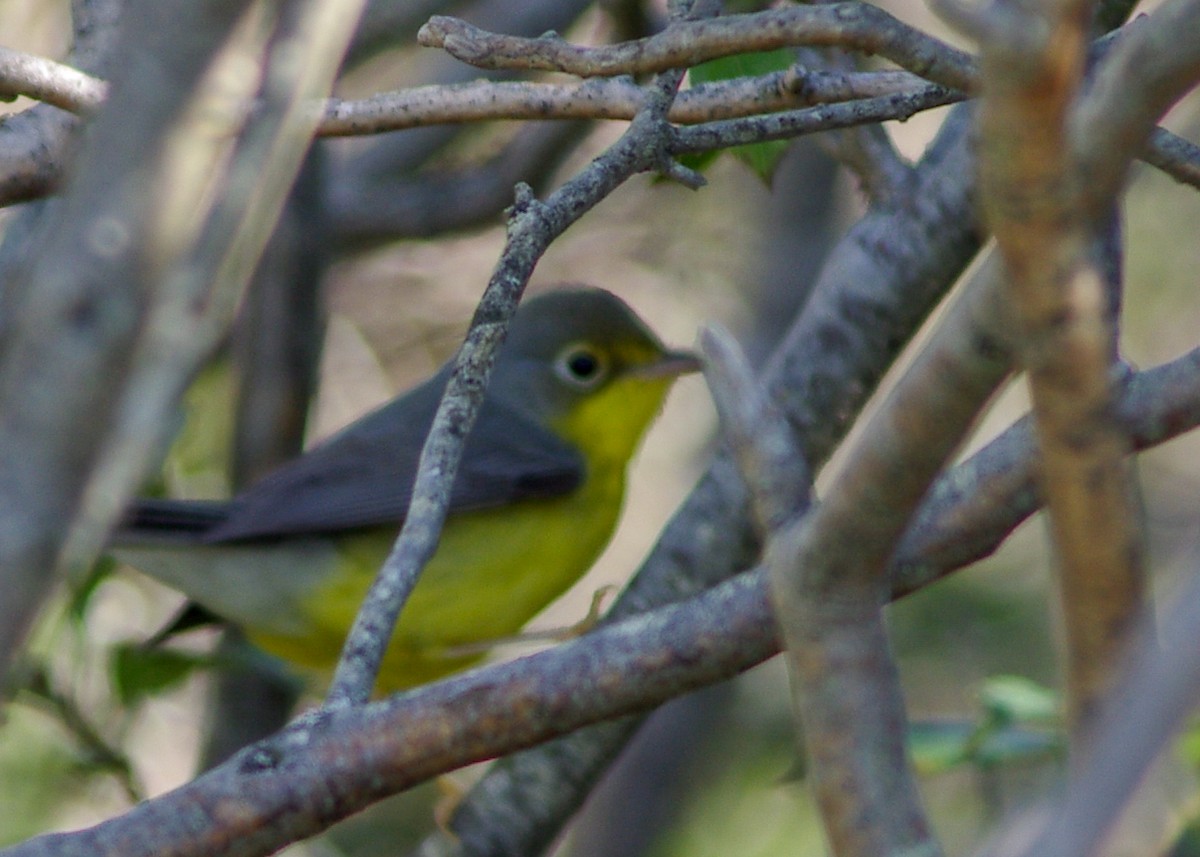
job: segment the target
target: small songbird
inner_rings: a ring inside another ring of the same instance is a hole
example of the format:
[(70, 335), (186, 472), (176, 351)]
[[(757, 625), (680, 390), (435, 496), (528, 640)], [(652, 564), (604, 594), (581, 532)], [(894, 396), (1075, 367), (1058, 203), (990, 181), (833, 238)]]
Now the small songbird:
[[(529, 299), (517, 310), (459, 467), (440, 544), (403, 611), (382, 665), (376, 691), (389, 692), (428, 682), (479, 661), (490, 641), (510, 636), (583, 575), (610, 540), (623, 502), (627, 465), (676, 377), (700, 367), (692, 352), (669, 350), (623, 301), (600, 288), (572, 286)], [(422, 384), (373, 411), (228, 501), (145, 500), (135, 505), (112, 550), (123, 561), (181, 591), (207, 609), (242, 628), (253, 643), (305, 671), (330, 672), (366, 590), (390, 549), (409, 504), (419, 454), (450, 372), (448, 365)]]

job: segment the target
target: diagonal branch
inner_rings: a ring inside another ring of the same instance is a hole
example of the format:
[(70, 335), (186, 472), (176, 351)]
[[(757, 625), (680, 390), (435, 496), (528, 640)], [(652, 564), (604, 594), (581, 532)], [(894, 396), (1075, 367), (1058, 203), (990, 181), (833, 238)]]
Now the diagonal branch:
[[(1149, 16), (1140, 17), (1126, 26), (1095, 72), (1091, 85), (1080, 99), (1069, 120), (1070, 144), (1079, 163), (1078, 170), (1089, 178), (1083, 188), (1085, 212), (1093, 218), (1102, 216), (1127, 179), (1130, 161), (1148, 148), (1155, 153), (1162, 152), (1165, 132), (1153, 127), (1177, 100), (1200, 83), (1200, 45), (1193, 36), (1196, 23), (1200, 18), (1200, 3), (1195, 0), (1167, 0)], [(1198, 169), (1193, 154), (1192, 171)]]
[(844, 857), (940, 850), (929, 829), (907, 758), (905, 714), (896, 666), (891, 659), (880, 607), (890, 590), (886, 567), (896, 544), (934, 477), (967, 435), (977, 414), (1009, 371), (1010, 362), (1003, 332), (999, 265), (990, 260), (977, 270), (913, 363), (868, 422), (818, 508), (773, 534), (767, 552), (773, 603), (786, 643), (794, 706), (800, 717), (816, 795), (833, 852)]
[(494, 356), (534, 266), (552, 240), (633, 174), (654, 170), (680, 176), (665, 153), (669, 127), (663, 120), (683, 74), (667, 71), (650, 84), (646, 107), (637, 115), (623, 136), (609, 149), (542, 202), (534, 199), (527, 186), (518, 186), (518, 199), (510, 214), (507, 242), (478, 307), (467, 337), (454, 362), (454, 368), (419, 460), (410, 506), (394, 547), (368, 592), (348, 636), (325, 704), (330, 708), (361, 704), (368, 699), (396, 621), (424, 566), (435, 551), (449, 503), (450, 490), (465, 441), (481, 404)]

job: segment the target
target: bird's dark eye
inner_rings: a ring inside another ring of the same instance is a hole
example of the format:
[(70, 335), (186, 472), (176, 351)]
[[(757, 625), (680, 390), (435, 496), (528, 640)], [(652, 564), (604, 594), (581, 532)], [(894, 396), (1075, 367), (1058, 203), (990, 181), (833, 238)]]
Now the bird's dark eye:
[(555, 370), (560, 377), (575, 386), (589, 389), (602, 381), (606, 373), (606, 366), (601, 354), (589, 345), (576, 343), (563, 349), (555, 363)]
[(570, 356), (568, 360), (567, 367), (574, 377), (584, 380), (590, 378), (600, 369), (599, 359), (593, 354), (581, 351)]

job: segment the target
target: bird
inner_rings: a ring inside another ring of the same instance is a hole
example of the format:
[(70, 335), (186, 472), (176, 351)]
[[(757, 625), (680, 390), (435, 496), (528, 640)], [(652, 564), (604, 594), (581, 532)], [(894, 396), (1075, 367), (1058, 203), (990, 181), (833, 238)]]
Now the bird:
[[(490, 642), (510, 637), (586, 572), (611, 539), (622, 506), (629, 463), (676, 377), (700, 368), (693, 352), (669, 349), (622, 299), (596, 286), (569, 285), (526, 299), (515, 313), (456, 474), (440, 543), (400, 616), (380, 668), (376, 694), (387, 694), (431, 682), (483, 660)], [(251, 642), (306, 676), (329, 677), (365, 592), (394, 542), (410, 501), (419, 455), (452, 368), (448, 363), (429, 379), (364, 416), (228, 500), (141, 499), (133, 504), (114, 540), (112, 553), (122, 562), (178, 590), (205, 609), (241, 628)]]

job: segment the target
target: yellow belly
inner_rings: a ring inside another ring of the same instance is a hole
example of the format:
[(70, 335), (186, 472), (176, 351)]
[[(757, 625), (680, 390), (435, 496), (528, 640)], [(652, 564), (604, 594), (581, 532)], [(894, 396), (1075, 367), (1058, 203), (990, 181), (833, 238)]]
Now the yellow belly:
[[(532, 617), (576, 582), (590, 567), (609, 540), (619, 514), (624, 485), (623, 467), (591, 474), (584, 487), (568, 497), (524, 502), (497, 509), (455, 514), (448, 519), (437, 550), (402, 613), (381, 669), (377, 690), (386, 693), (429, 682), (480, 660), (484, 655), (450, 656), (446, 648), (494, 640), (518, 632)], [(325, 673), (335, 665), (344, 638), (367, 589), (395, 539), (395, 532), (372, 532), (338, 539), (339, 571), (307, 598), (303, 606), (307, 628), (302, 635), (249, 634), (259, 646), (297, 665)]]

